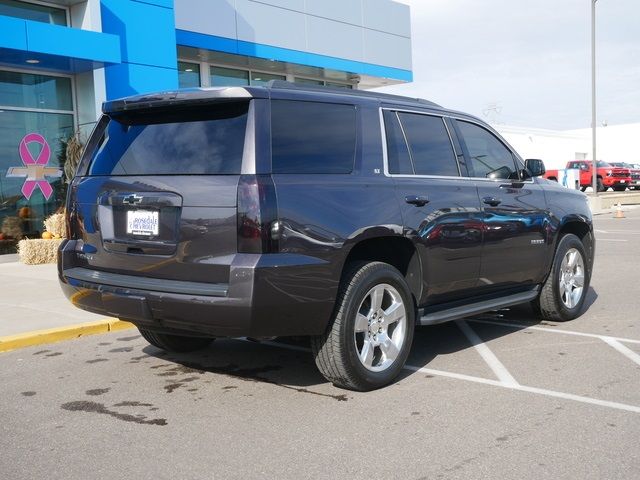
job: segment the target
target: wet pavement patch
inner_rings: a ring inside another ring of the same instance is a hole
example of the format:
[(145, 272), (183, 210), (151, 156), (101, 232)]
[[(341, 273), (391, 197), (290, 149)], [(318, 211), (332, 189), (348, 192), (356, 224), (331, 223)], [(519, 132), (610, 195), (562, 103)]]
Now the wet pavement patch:
[(84, 363), (90, 364), (94, 364), (95, 363), (108, 361), (108, 359), (104, 358), (95, 358), (97, 359), (88, 360)]
[(130, 352), (133, 350), (133, 347), (119, 347), (121, 348), (115, 348), (108, 351), (111, 353)]
[(34, 391), (24, 391), (26, 392), (21, 392), (21, 395), (29, 397), (32, 396), (36, 395), (36, 392)]
[(34, 352), (33, 355), (40, 355), (46, 353), (51, 352), (51, 350), (39, 350), (41, 351)]
[(111, 345), (111, 342), (101, 342), (97, 344), (100, 346), (106, 346)]
[(93, 396), (97, 396), (102, 395), (110, 391), (110, 388), (100, 388), (96, 389), (91, 389), (86, 391), (85, 393), (88, 395)]
[(131, 407), (136, 406), (144, 406), (153, 407), (153, 404), (140, 402), (138, 401), (124, 401), (113, 405), (114, 407), (118, 407), (131, 406)]
[(148, 419), (142, 415), (137, 415), (125, 414), (108, 409), (105, 405), (99, 403), (87, 401), (73, 401), (62, 404), (61, 408), (68, 411), (75, 411), (108, 415), (123, 421), (144, 425), (155, 425), (164, 426), (168, 424), (165, 418)]
[(52, 353), (44, 355), (47, 357), (53, 357), (58, 356), (64, 354), (61, 352), (54, 352)]
[(130, 341), (135, 340), (142, 337), (139, 335), (134, 335), (136, 336), (122, 337), (117, 339), (117, 341)]

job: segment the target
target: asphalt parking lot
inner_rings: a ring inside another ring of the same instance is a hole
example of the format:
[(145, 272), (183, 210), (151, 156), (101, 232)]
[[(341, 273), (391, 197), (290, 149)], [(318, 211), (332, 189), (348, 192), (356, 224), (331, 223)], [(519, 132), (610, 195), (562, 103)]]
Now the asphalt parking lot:
[(239, 340), (216, 341), (207, 351), (188, 355), (166, 355), (146, 343), (134, 329), (0, 354), (0, 432), (0, 476), (7, 479), (132, 478), (220, 479), (225, 478), (396, 478), (419, 479), (456, 478), (566, 478), (570, 479), (639, 478), (640, 465), (640, 210), (626, 210), (626, 219), (596, 216), (597, 258), (586, 314), (565, 324), (537, 321), (525, 306), (453, 323), (418, 329), (404, 376), (391, 387), (366, 394), (335, 389), (320, 376), (304, 343), (269, 342), (260, 344)]

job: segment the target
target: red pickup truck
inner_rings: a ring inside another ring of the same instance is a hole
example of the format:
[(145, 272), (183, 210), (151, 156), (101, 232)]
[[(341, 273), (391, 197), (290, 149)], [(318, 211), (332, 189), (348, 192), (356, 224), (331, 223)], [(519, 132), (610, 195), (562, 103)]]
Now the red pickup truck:
[[(628, 168), (615, 167), (603, 161), (597, 161), (597, 192), (603, 192), (611, 188), (615, 191), (623, 191), (632, 184), (630, 172)], [(583, 192), (588, 187), (592, 186), (592, 162), (588, 160), (582, 161), (571, 161), (567, 163), (566, 169), (580, 169), (580, 187)], [(543, 177), (551, 180), (558, 181), (558, 170), (547, 170)]]

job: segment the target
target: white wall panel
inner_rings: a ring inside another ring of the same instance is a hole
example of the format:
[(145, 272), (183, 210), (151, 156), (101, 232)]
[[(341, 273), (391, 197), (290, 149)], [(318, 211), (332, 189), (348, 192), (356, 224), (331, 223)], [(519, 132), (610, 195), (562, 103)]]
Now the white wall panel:
[(406, 70), (410, 70), (412, 65), (411, 50), (411, 39), (376, 31), (364, 29), (364, 61), (373, 64), (389, 66)]
[(362, 26), (363, 9), (362, 0), (306, 0), (306, 12), (307, 14), (356, 25)]
[(236, 25), (236, 13), (235, 0), (176, 0), (174, 5), (176, 28), (201, 33), (229, 38), (237, 38)]
[(364, 55), (362, 28), (344, 23), (332, 21), (318, 17), (307, 16), (307, 33), (308, 37), (307, 46), (309, 52), (336, 57), (359, 61), (363, 61)]
[(246, 0), (236, 0), (238, 39), (248, 41), (291, 49), (302, 50), (306, 49), (305, 14)]
[(406, 37), (411, 37), (410, 20), (410, 11), (409, 6), (387, 0), (363, 0), (363, 11), (364, 27)]

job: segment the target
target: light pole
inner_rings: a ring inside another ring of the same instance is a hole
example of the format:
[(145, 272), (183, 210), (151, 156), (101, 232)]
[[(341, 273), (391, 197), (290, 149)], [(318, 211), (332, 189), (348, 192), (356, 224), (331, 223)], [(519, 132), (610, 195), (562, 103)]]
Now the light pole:
[(591, 0), (591, 44), (592, 66), (592, 174), (592, 188), (595, 195), (598, 196), (597, 185), (597, 168), (596, 145), (596, 55), (595, 32), (596, 24), (595, 20), (596, 10), (596, 4), (597, 0)]

